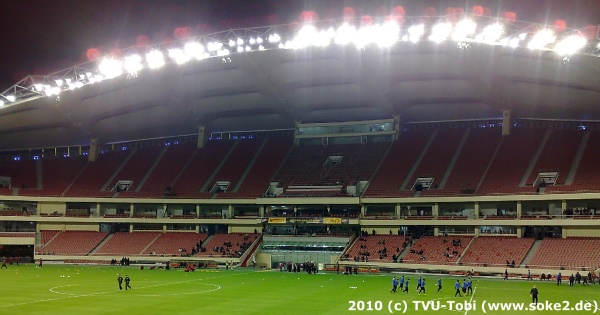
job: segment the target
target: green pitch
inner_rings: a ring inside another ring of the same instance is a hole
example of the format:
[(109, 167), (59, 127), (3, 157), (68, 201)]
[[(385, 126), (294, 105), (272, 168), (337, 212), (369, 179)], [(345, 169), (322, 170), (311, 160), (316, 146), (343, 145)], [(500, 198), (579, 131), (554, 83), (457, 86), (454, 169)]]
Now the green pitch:
[[(454, 314), (484, 314), (481, 308), (483, 302), (530, 303), (529, 290), (535, 284), (539, 288), (541, 304), (548, 300), (561, 310), (519, 311), (511, 310), (499, 311), (487, 310), (487, 314), (586, 314), (600, 311), (593, 301), (600, 301), (600, 285), (568, 287), (568, 282), (558, 287), (555, 282), (478, 279), (474, 280), (475, 291), (473, 296), (454, 298), (454, 282), (459, 278), (443, 276), (443, 290), (437, 293), (436, 277), (425, 276), (427, 295), (416, 295), (416, 275), (406, 275), (411, 281), (409, 295), (390, 292), (392, 274), (375, 274), (352, 276), (329, 273), (316, 275), (246, 269), (237, 269), (233, 271), (199, 271), (188, 273), (177, 270), (138, 270), (133, 267), (117, 267), (65, 266), (48, 264), (41, 268), (30, 265), (13, 266), (0, 270), (0, 314), (132, 314), (261, 314), (390, 314), (390, 309), (396, 314), (438, 314), (443, 315)], [(132, 289), (127, 291), (118, 289), (117, 273), (130, 276)], [(574, 310), (578, 302), (580, 307), (588, 301), (592, 306), (587, 310)], [(465, 308), (465, 303), (476, 307), (469, 310)], [(461, 303), (462, 309), (457, 310), (458, 303)], [(447, 308), (451, 303), (455, 310)], [(417, 305), (412, 301), (423, 301)]]

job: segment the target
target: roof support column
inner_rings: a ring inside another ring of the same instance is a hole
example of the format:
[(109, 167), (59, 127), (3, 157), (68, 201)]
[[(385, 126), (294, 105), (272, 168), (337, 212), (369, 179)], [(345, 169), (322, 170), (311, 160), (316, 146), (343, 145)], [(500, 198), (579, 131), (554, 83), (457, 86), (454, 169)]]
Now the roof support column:
[(90, 142), (90, 147), (88, 157), (88, 161), (91, 162), (95, 161), (95, 160), (99, 155), (101, 152), (101, 145), (98, 138), (92, 138)]
[(502, 111), (502, 117), (503, 119), (502, 124), (503, 122), (502, 129), (502, 135), (510, 135), (512, 127), (513, 116), (512, 111), (513, 110), (507, 109), (506, 109)]
[(206, 127), (202, 125), (198, 126), (198, 135), (197, 148), (203, 148), (206, 143), (208, 138), (206, 134)]

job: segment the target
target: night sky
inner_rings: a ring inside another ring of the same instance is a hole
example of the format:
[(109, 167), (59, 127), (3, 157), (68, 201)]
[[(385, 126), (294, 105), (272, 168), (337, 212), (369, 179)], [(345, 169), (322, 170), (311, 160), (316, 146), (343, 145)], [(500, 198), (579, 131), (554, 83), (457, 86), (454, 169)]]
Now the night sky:
[(5, 90), (29, 74), (46, 74), (66, 68), (87, 60), (86, 51), (90, 48), (97, 48), (102, 52), (109, 52), (113, 49), (133, 46), (145, 37), (150, 45), (175, 38), (175, 30), (179, 28), (180, 34), (197, 35), (234, 28), (280, 24), (298, 21), (301, 11), (315, 11), (321, 19), (340, 18), (345, 7), (354, 7), (357, 16), (368, 15), (376, 16), (378, 12), (388, 12), (398, 4), (404, 8), (407, 16), (423, 15), (427, 7), (433, 7), (439, 15), (444, 15), (448, 7), (463, 8), (468, 13), (476, 4), (488, 9), (492, 16), (501, 16), (507, 11), (515, 12), (518, 20), (552, 24), (558, 19), (566, 21), (566, 27), (579, 29), (589, 25), (600, 25), (600, 0), (482, 0), (476, 1), (452, 0), (306, 0), (103, 0), (4, 0), (0, 12), (0, 41), (2, 50), (0, 61), (0, 90)]

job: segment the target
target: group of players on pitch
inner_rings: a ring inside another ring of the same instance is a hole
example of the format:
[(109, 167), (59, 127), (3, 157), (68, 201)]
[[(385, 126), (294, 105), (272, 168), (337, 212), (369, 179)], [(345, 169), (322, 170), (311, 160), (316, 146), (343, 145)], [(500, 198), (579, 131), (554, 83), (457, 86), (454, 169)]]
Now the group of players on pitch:
[[(460, 280), (456, 280), (454, 287), (456, 291), (455, 293), (455, 297), (458, 296), (462, 297), (464, 292), (465, 296), (473, 294), (472, 283), (471, 277), (467, 279), (463, 279), (462, 286)], [(395, 276), (393, 277), (392, 282), (392, 288), (390, 291), (393, 293), (397, 292), (399, 287), (401, 293), (402, 292), (408, 295), (409, 289), (410, 278), (405, 278), (403, 274), (399, 279)], [(419, 296), (422, 292), (426, 296), (426, 285), (425, 280), (420, 276), (417, 280), (417, 289)], [(438, 277), (436, 285), (438, 287), (437, 292), (439, 292), (442, 288), (442, 281), (441, 277)]]

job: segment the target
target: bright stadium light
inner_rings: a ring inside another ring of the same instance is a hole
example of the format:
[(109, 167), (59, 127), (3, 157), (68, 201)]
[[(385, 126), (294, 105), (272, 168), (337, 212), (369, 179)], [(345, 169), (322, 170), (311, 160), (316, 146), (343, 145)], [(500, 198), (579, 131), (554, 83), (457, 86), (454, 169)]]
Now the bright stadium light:
[[(221, 49), (217, 51), (217, 56), (226, 56), (230, 54), (230, 51), (227, 49)], [(208, 57), (210, 56), (205, 56)]]
[(228, 44), (230, 47), (234, 47), (236, 44), (237, 43), (233, 40), (229, 40)]
[(240, 53), (244, 51), (244, 48), (242, 46), (238, 46), (237, 48), (237, 52)]
[(529, 42), (528, 44), (528, 48), (533, 50), (534, 49), (543, 49), (547, 47), (548, 45), (553, 43), (556, 41), (556, 37), (555, 33), (551, 30), (547, 29), (544, 29), (535, 34)]
[(264, 51), (265, 49), (265, 47), (263, 45), (259, 45), (258, 49), (260, 50), (258, 51)]
[(162, 67), (165, 63), (164, 56), (162, 52), (157, 50), (153, 50), (146, 54), (146, 61), (150, 69), (156, 69)]
[(385, 48), (393, 46), (399, 39), (400, 31), (400, 26), (396, 23), (392, 21), (388, 21), (379, 28), (379, 32), (375, 34), (375, 41), (380, 47)]
[[(218, 42), (210, 42), (207, 44), (207, 48), (209, 52), (213, 52), (217, 51), (222, 48), (223, 44), (224, 43)], [(238, 45), (240, 41), (241, 40), (238, 40)], [(242, 43), (243, 45), (243, 40)]]
[(143, 69), (142, 59), (140, 55), (134, 54), (135, 55), (130, 55), (125, 57), (124, 62), (124, 68), (126, 73), (131, 74), (136, 74)]
[[(316, 28), (312, 25), (306, 24), (299, 30), (297, 34), (292, 41), (292, 45), (293, 49), (301, 49), (309, 46), (313, 44), (318, 37), (319, 33)], [(286, 43), (286, 49), (288, 46)]]
[(476, 32), (477, 26), (477, 25), (473, 20), (469, 19), (463, 19), (457, 23), (453, 33), (452, 35), (452, 39), (456, 41), (460, 41), (468, 38)]
[(491, 44), (497, 43), (500, 39), (504, 32), (504, 27), (503, 25), (498, 23), (494, 23), (487, 26), (483, 29), (483, 31), (476, 36), (476, 40), (486, 43)]
[(277, 43), (281, 41), (281, 39), (280, 35), (279, 35), (275, 33), (276, 34), (273, 34), (269, 35), (268, 40), (271, 43)]
[(7, 95), (5, 98), (10, 102), (14, 102), (16, 101), (16, 97), (13, 95)]
[(404, 38), (405, 42), (407, 40), (416, 43), (421, 39), (425, 32), (425, 28), (424, 24), (417, 24), (419, 25), (414, 25), (408, 28), (408, 33), (407, 37)]
[(557, 54), (561, 56), (566, 56), (573, 55), (581, 49), (585, 47), (587, 43), (586, 39), (580, 35), (572, 35), (565, 38), (558, 42), (554, 49)]
[(203, 46), (199, 43), (195, 42), (189, 42), (184, 45), (184, 51), (185, 55), (192, 59), (200, 60), (203, 59), (204, 55), (204, 50)]
[(246, 46), (245, 49), (246, 53), (247, 52), (251, 51), (251, 47), (250, 46)]
[(174, 48), (176, 49), (170, 49), (168, 52), (169, 57), (175, 61), (176, 63), (180, 65), (185, 63), (189, 61), (190, 57), (186, 55), (182, 49)]
[(263, 39), (261, 37), (257, 37), (256, 39), (256, 43), (258, 44), (262, 44), (263, 43)]
[(433, 26), (431, 32), (430, 36), (428, 38), (429, 40), (437, 43), (441, 43), (442, 42), (448, 38), (452, 32), (452, 25), (449, 23), (445, 22), (443, 23), (439, 23)]
[(64, 82), (62, 79), (58, 79), (56, 80), (55, 81), (56, 85), (60, 87), (63, 86)]
[(238, 38), (237, 41), (237, 45), (243, 45), (244, 44), (244, 40), (240, 38)]
[(4, 104), (4, 101), (0, 100), (0, 107), (4, 106), (5, 102)]
[(105, 78), (113, 78), (119, 76), (123, 73), (123, 66), (121, 62), (115, 59), (109, 58), (105, 59), (103, 59), (100, 63), (98, 69), (100, 74)]
[(256, 44), (256, 40), (254, 38), (250, 38), (249, 40), (249, 44), (252, 45)]
[(350, 25), (346, 23), (344, 23), (337, 29), (335, 39), (334, 37), (334, 42), (337, 44), (342, 45), (346, 45), (354, 41), (357, 31), (355, 27)]
[(43, 85), (38, 83), (39, 84), (35, 84), (34, 87), (34, 89), (38, 92), (42, 92), (43, 90)]

